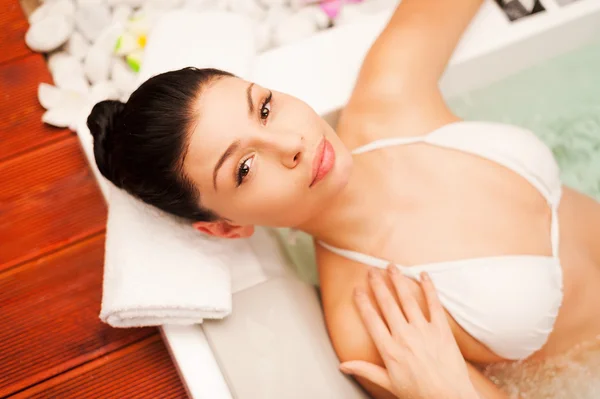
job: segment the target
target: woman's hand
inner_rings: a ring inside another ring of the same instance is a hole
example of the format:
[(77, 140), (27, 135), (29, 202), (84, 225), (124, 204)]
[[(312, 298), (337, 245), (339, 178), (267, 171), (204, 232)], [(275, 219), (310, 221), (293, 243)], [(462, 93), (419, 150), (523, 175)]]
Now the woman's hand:
[(363, 361), (351, 361), (340, 364), (340, 368), (343, 372), (364, 378), (388, 390), (398, 397), (405, 398), (434, 399), (441, 398), (464, 399), (479, 398), (470, 381), (466, 365), (452, 334), (441, 304), (432, 283), (427, 274), (421, 274), (421, 284), (427, 303), (429, 314), (429, 321), (425, 316), (407, 286), (406, 277), (401, 274), (395, 266), (390, 266), (387, 271), (400, 303), (400, 307), (385, 283), (382, 275), (374, 269), (369, 272), (370, 283), (383, 318), (377, 312), (366, 292), (357, 290), (355, 294), (355, 300), (362, 318), (385, 364), (385, 368)]

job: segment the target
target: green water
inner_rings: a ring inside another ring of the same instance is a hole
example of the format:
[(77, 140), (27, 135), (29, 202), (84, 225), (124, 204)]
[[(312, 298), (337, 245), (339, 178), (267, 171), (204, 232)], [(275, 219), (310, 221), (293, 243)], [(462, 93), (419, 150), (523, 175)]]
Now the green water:
[(503, 122), (525, 127), (537, 134), (552, 150), (560, 166), (563, 182), (600, 200), (600, 41), (524, 71), (479, 90), (449, 100), (450, 106), (457, 115), (468, 120), (482, 120)]
[[(600, 41), (511, 76), (482, 89), (449, 99), (450, 106), (456, 114), (466, 120), (496, 121), (525, 127), (537, 134), (552, 150), (558, 161), (564, 183), (600, 200)], [(311, 237), (301, 232), (297, 232), (295, 245), (290, 243), (290, 230), (278, 228), (277, 232), (293, 266), (303, 280), (318, 286), (314, 249)]]

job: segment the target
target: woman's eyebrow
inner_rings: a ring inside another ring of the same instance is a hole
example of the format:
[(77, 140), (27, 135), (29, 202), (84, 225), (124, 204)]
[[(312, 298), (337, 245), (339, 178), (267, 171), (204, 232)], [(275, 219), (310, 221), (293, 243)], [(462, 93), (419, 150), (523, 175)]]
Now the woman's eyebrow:
[(219, 159), (216, 164), (213, 173), (213, 185), (216, 192), (217, 188), (217, 183), (216, 185), (218, 171), (224, 163), (240, 146), (240, 140), (236, 140), (231, 143)]
[(246, 91), (247, 92), (248, 112), (249, 116), (252, 116), (254, 113), (254, 107), (252, 99), (252, 89), (254, 85), (254, 83), (250, 83)]

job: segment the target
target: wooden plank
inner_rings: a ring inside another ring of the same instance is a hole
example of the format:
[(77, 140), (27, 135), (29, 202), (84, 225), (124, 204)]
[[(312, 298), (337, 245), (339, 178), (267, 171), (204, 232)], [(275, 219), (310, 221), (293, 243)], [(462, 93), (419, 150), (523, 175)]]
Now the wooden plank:
[(0, 272), (23, 262), (42, 255), (50, 251), (54, 251), (65, 245), (103, 231), (106, 221), (106, 205), (83, 155), (77, 137), (71, 136), (66, 139), (4, 162), (0, 164)]
[(31, 52), (27, 47), (24, 41), (24, 37), (28, 27), (28, 23), (18, 1), (14, 0), (0, 0), (0, 30), (2, 33), (2, 38), (0, 41), (0, 63), (21, 57)]
[(41, 55), (33, 54), (32, 55), (0, 66), (0, 127), (0, 161), (7, 158), (39, 146), (62, 139), (71, 135), (68, 130), (55, 128), (41, 122), (42, 115), (45, 111), (41, 106), (37, 98), (37, 89), (40, 82), (51, 83), (52, 80), (44, 59)]
[(180, 399), (187, 397), (185, 390), (169, 357), (168, 353), (159, 336), (155, 335), (127, 348), (103, 357), (92, 362), (41, 384), (12, 397), (13, 399), (34, 398), (40, 399), (55, 398), (65, 399), (108, 398), (147, 399), (147, 398)]
[[(104, 233), (45, 257), (0, 274), (0, 320), (3, 327), (0, 331), (0, 398), (49, 378), (156, 333), (156, 329), (145, 328), (131, 329), (115, 329), (101, 322), (98, 317), (100, 309), (104, 250)], [(58, 398), (62, 396), (45, 396)]]

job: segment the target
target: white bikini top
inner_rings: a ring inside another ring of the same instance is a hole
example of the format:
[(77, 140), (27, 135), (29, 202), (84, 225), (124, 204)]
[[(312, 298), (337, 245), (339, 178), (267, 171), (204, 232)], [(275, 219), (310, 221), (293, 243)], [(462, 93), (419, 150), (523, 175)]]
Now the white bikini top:
[[(562, 302), (562, 271), (558, 255), (559, 247), (559, 229), (557, 212), (561, 196), (561, 184), (558, 166), (551, 151), (531, 132), (518, 127), (494, 123), (472, 122), (456, 122), (444, 126), (424, 136), (404, 138), (391, 138), (378, 140), (354, 150), (354, 155), (386, 147), (416, 143), (424, 143), (474, 154), (507, 167), (527, 180), (544, 196), (551, 210), (552, 218), (550, 235), (553, 256), (521, 255), (492, 256), (410, 266), (396, 265), (403, 274), (417, 281), (422, 270), (429, 273), (444, 307), (459, 325), (474, 338), (502, 358), (514, 360), (525, 358), (537, 351), (545, 344), (552, 329)], [(391, 262), (373, 256), (335, 247), (319, 241), (324, 247), (341, 256), (370, 266), (385, 268)]]

